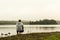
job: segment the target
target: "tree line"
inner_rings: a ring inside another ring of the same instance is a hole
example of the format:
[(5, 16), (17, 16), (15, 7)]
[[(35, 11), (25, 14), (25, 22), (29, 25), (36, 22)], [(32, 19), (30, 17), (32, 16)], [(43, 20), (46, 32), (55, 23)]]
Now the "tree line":
[(50, 24), (57, 24), (57, 22), (55, 20), (51, 19), (52, 20), (45, 19), (44, 20), (34, 21), (30, 21), (30, 24), (45, 24), (43, 25), (47, 24), (45, 25)]

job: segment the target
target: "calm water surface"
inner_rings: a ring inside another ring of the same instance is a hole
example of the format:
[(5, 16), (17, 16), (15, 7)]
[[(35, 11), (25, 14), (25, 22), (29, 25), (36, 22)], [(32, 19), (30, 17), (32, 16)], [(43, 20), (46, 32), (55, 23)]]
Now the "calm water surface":
[[(60, 25), (24, 25), (24, 32), (22, 34), (30, 33), (43, 32), (51, 32), (60, 31)], [(12, 36), (13, 35), (16, 35), (16, 25), (0, 25), (0, 37), (2, 32), (3, 33), (6, 34), (10, 32)]]

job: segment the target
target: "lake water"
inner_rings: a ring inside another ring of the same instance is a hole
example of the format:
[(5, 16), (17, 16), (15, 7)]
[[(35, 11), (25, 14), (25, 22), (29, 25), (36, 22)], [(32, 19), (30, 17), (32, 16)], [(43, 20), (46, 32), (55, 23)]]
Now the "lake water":
[[(53, 32), (57, 31), (60, 32), (60, 25), (24, 25), (24, 32), (21, 34), (31, 33), (44, 32)], [(16, 35), (16, 25), (0, 25), (0, 35), (1, 37), (1, 33), (6, 34), (10, 32), (12, 36), (13, 35)]]

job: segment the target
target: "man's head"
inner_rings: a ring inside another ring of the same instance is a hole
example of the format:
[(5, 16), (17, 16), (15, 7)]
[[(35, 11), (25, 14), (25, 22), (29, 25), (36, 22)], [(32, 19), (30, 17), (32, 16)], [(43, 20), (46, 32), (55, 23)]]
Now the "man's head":
[(17, 21), (20, 22), (21, 22), (21, 20)]

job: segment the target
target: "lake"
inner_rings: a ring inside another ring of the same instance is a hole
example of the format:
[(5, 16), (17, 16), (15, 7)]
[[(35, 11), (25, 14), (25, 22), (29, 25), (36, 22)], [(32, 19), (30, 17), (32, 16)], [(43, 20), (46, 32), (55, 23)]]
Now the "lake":
[[(21, 34), (33, 33), (35, 33), (40, 32), (38, 33), (43, 32), (56, 32), (56, 31), (60, 32), (60, 25), (24, 25), (24, 32)], [(1, 33), (6, 34), (10, 32), (12, 36), (13, 35), (16, 35), (16, 25), (0, 25), (0, 35), (1, 37)]]

